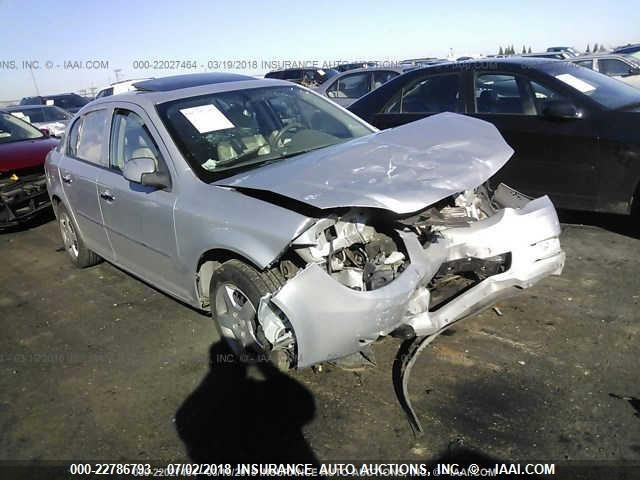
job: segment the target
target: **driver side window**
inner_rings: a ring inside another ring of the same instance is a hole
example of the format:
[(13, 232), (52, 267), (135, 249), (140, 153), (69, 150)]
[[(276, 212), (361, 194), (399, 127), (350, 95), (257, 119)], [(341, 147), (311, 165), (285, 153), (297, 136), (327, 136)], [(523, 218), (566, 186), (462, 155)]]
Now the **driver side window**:
[(128, 161), (134, 158), (146, 157), (151, 158), (155, 161), (156, 167), (158, 167), (159, 152), (141, 117), (133, 112), (125, 110), (116, 110), (113, 119), (110, 150), (110, 164), (111, 168), (122, 171)]
[(530, 83), (537, 115), (541, 116), (549, 102), (563, 101), (567, 102), (566, 97), (536, 82), (532, 81)]

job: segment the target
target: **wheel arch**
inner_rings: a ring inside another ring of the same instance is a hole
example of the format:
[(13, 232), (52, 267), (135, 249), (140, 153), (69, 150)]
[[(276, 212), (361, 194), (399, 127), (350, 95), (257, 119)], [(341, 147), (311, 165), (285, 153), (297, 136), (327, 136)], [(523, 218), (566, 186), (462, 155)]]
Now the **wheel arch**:
[(227, 261), (233, 259), (241, 261), (260, 271), (264, 270), (260, 266), (250, 259), (233, 250), (222, 248), (213, 248), (203, 253), (200, 257), (196, 266), (195, 289), (199, 305), (204, 309), (210, 309), (209, 288), (214, 271)]

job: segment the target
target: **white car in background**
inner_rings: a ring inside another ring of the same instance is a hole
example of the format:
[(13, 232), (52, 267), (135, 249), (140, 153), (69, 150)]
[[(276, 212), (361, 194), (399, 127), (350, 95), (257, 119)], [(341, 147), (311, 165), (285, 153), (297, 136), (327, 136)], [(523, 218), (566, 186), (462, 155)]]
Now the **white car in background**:
[(7, 107), (2, 110), (15, 116), (33, 125), (39, 129), (44, 129), (48, 130), (50, 135), (56, 137), (60, 137), (64, 134), (66, 127), (73, 115), (59, 107), (54, 105), (23, 105), (21, 106)]
[(95, 98), (99, 98), (118, 94), (136, 90), (134, 84), (140, 82), (151, 79), (152, 78), (141, 78), (137, 79), (125, 80), (113, 83), (107, 87), (105, 87), (98, 91)]

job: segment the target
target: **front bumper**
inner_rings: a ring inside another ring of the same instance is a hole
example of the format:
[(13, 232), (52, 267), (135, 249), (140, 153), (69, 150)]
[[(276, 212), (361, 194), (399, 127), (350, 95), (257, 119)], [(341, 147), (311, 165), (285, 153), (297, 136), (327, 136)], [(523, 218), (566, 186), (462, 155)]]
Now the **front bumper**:
[[(299, 369), (320, 362), (339, 358), (355, 352), (404, 324), (410, 325), (418, 335), (431, 334), (456, 321), (478, 312), (498, 300), (512, 295), (551, 274), (560, 274), (564, 265), (565, 255), (559, 244), (560, 228), (556, 212), (550, 200), (546, 196), (525, 203), (521, 208), (504, 208), (492, 216), (467, 227), (448, 228), (438, 241), (423, 247), (414, 233), (406, 231), (398, 232), (404, 242), (410, 261), (408, 267), (393, 281), (381, 288), (370, 291), (357, 291), (346, 287), (333, 279), (316, 264), (311, 264), (286, 283), (269, 301), (277, 306), (291, 323), (296, 336), (298, 355), (297, 364)], [(511, 264), (507, 271), (486, 278), (434, 311), (424, 310), (415, 313), (416, 296), (429, 296), (426, 286), (444, 262), (471, 257), (485, 259), (506, 253), (511, 253)]]
[(4, 228), (19, 225), (24, 223), (39, 215), (51, 207), (51, 203), (47, 191), (46, 180), (43, 172), (25, 174), (24, 176), (0, 178), (0, 228)]

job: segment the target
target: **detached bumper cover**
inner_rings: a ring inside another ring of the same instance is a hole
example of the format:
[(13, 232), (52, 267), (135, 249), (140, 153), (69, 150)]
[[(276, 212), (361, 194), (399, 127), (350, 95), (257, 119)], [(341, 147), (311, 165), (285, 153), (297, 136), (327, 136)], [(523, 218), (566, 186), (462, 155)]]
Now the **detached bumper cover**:
[[(546, 276), (561, 273), (565, 258), (558, 239), (560, 228), (555, 209), (547, 196), (530, 201), (519, 208), (505, 208), (494, 215), (467, 227), (451, 228), (443, 231), (440, 239), (424, 248), (412, 232), (399, 232), (408, 253), (411, 263), (396, 279), (379, 289), (361, 292), (347, 288), (333, 279), (316, 264), (311, 264), (283, 286), (270, 300), (285, 314), (293, 327), (298, 345), (298, 367), (302, 368), (323, 361), (339, 358), (354, 352), (404, 324), (411, 325), (419, 336), (434, 333), (451, 323), (478, 312), (498, 300), (512, 295), (522, 288), (527, 288)], [(508, 270), (483, 280), (433, 312), (426, 309), (414, 315), (409, 313), (409, 305), (419, 290), (424, 297), (426, 286), (444, 262), (469, 257), (484, 259), (505, 253), (511, 253), (511, 264)]]

